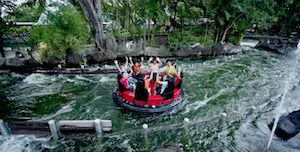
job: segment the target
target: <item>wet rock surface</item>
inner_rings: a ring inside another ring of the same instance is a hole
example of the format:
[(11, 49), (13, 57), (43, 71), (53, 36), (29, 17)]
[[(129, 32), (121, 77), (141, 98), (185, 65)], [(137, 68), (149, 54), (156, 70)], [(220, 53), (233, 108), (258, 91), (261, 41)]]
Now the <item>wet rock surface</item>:
[[(277, 136), (285, 140), (287, 140), (293, 137), (297, 134), (299, 133), (300, 129), (300, 110), (296, 111), (295, 111), (286, 116), (281, 116), (278, 122), (277, 129), (276, 127), (275, 133)], [(271, 131), (274, 123), (274, 120), (268, 126), (270, 129)]]

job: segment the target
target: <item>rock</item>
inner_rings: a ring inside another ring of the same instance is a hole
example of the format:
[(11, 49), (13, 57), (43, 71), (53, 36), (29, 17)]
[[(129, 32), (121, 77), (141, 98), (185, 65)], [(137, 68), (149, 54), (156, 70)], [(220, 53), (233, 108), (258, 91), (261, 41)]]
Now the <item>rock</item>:
[(24, 68), (26, 59), (25, 58), (21, 58), (15, 57), (13, 58), (9, 58), (6, 60), (6, 64), (4, 65), (8, 66), (17, 67), (23, 66)]
[(61, 61), (58, 57), (54, 56), (50, 56), (45, 59), (43, 59), (43, 66), (50, 68), (57, 67), (57, 65), (61, 63)]
[(143, 39), (140, 39), (135, 45), (133, 48), (135, 50), (133, 51), (140, 55), (143, 55), (144, 51), (143, 43), (144, 43)]
[(171, 52), (167, 50), (166, 50), (164, 46), (159, 47), (161, 48), (147, 47), (146, 48), (144, 54), (146, 56), (150, 56), (154, 57), (152, 56), (165, 57), (169, 57), (173, 56), (172, 52)]
[(2, 57), (0, 57), (0, 67), (4, 66), (6, 62), (6, 58)]
[(241, 47), (240, 46), (236, 46), (231, 43), (227, 43), (223, 44), (219, 42), (220, 43), (218, 43), (214, 46), (212, 48), (212, 54), (215, 55), (223, 55), (232, 54), (241, 53), (242, 51)]
[(201, 47), (202, 49), (202, 45), (199, 43), (194, 43), (196, 44), (189, 46), (194, 49), (196, 47)]
[(114, 54), (111, 54), (107, 52), (104, 52), (106, 53), (96, 50), (91, 54), (91, 55), (94, 61), (96, 61), (98, 63), (105, 62), (103, 61), (113, 60), (117, 58), (118, 57)]
[(87, 63), (92, 64), (96, 64), (98, 62), (96, 62), (91, 54), (89, 54), (84, 57), (87, 59)]
[(180, 49), (174, 52), (174, 55), (180, 57), (185, 57), (196, 56), (199, 52), (201, 48), (202, 47), (197, 46), (193, 48), (191, 47), (189, 47), (183, 50), (180, 50)]
[(72, 52), (71, 48), (68, 48), (66, 51), (66, 67), (70, 67), (75, 68), (80, 67), (80, 62), (82, 62), (82, 60), (81, 56), (77, 55), (76, 55)]
[(139, 56), (144, 55), (145, 49), (144, 51), (143, 44), (143, 39), (141, 39), (136, 43), (132, 41), (133, 43), (131, 44), (134, 44), (127, 47), (122, 46), (118, 46), (118, 47), (117, 51), (118, 49), (117, 55), (118, 57), (133, 56)]
[(207, 45), (202, 48), (201, 49), (198, 53), (198, 56), (208, 56), (212, 55), (212, 48), (209, 46)]
[(116, 53), (117, 51), (118, 45), (114, 36), (108, 33), (107, 35), (106, 33), (106, 51), (109, 53)]
[[(277, 127), (275, 131), (275, 133), (277, 136), (283, 138), (281, 139), (287, 140), (292, 137), (295, 136), (298, 132), (296, 126), (286, 117), (281, 117), (278, 122)], [(271, 123), (267, 126), (269, 126), (270, 130), (272, 130), (273, 124), (274, 123)]]
[(28, 58), (30, 59), (25, 60), (25, 67), (31, 68), (36, 67), (40, 67), (41, 65), (39, 62), (32, 58)]
[(154, 151), (155, 152), (183, 152), (183, 150), (181, 150), (181, 148), (177, 145), (173, 143), (169, 143), (165, 146), (163, 147), (165, 148), (160, 148)]
[(226, 47), (229, 52), (228, 54), (235, 54), (242, 53), (242, 49), (241, 46), (237, 46), (231, 43), (227, 43), (223, 46), (225, 46), (225, 49)]
[(299, 132), (300, 130), (300, 110), (296, 111), (295, 111), (289, 114), (288, 117), (291, 122), (295, 125)]
[[(296, 111), (295, 111), (286, 116), (281, 116), (278, 122), (277, 129), (276, 127), (275, 133), (277, 136), (285, 140), (287, 140), (296, 135), (300, 130), (300, 110)], [(270, 129), (271, 130), (272, 130), (274, 119), (268, 126)]]

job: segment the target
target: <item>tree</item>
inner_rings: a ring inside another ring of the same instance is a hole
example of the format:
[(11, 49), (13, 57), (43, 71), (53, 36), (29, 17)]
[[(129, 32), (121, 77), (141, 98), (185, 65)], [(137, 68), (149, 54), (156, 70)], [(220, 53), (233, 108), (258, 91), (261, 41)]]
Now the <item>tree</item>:
[(89, 37), (88, 24), (85, 19), (83, 15), (78, 11), (76, 11), (74, 7), (70, 6), (70, 2), (68, 6), (62, 5), (56, 5), (60, 10), (53, 12), (48, 11), (47, 14), (46, 12), (48, 21), (45, 23), (49, 25), (39, 25), (32, 28), (29, 40), (31, 47), (37, 47), (38, 43), (43, 43), (49, 48), (47, 51), (41, 52), (44, 58), (51, 55), (55, 55), (64, 59), (67, 48), (72, 48), (70, 49), (75, 50), (81, 45), (86, 44)]
[[(3, 35), (9, 32), (10, 28), (14, 26), (13, 22), (9, 21), (5, 21), (2, 17), (2, 10), (0, 10), (0, 52), (3, 57), (5, 57), (4, 50), (4, 42)], [(9, 0), (1, 0), (0, 3), (0, 8), (4, 8), (5, 9), (4, 12), (5, 13), (9, 15), (12, 15), (13, 13), (12, 9), (16, 6), (13, 1)]]
[(86, 18), (89, 22), (92, 29), (93, 33), (95, 36), (94, 42), (96, 43), (97, 48), (103, 51), (104, 51), (104, 35), (103, 30), (102, 11), (102, 0), (77, 0), (79, 3), (84, 13)]

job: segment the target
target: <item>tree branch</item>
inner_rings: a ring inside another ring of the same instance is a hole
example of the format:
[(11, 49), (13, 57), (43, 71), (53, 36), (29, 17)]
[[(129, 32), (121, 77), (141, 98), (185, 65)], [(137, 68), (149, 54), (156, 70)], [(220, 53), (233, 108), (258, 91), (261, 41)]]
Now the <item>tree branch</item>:
[(226, 37), (228, 31), (234, 24), (238, 19), (244, 15), (246, 14), (244, 13), (241, 14), (235, 18), (232, 22), (230, 26), (229, 26), (225, 29), (224, 33), (220, 42), (223, 43), (224, 43), (224, 41)]

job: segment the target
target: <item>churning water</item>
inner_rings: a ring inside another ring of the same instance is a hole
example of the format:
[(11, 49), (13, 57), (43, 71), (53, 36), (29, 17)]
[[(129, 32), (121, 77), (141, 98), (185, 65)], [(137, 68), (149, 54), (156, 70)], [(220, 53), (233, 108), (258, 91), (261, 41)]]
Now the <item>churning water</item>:
[[(101, 140), (94, 135), (79, 135), (65, 136), (57, 142), (44, 137), (17, 135), (10, 137), (0, 137), (0, 151), (153, 151), (171, 142), (176, 143), (185, 151), (227, 150), (232, 151), (265, 151), (271, 134), (270, 130), (267, 126), (278, 113), (283, 114), (300, 109), (299, 98), (300, 86), (291, 92), (291, 87), (298, 85), (300, 77), (298, 50), (289, 56), (284, 56), (252, 48), (256, 42), (244, 41), (242, 46), (244, 54), (229, 56), (222, 56), (212, 59), (196, 59), (186, 58), (175, 62), (184, 69), (184, 77), (183, 88), (185, 92), (185, 98), (183, 106), (179, 111), (175, 111), (165, 115), (145, 117), (126, 111), (116, 105), (112, 98), (112, 92), (116, 84), (116, 75), (112, 74), (106, 75), (99, 75), (95, 77), (89, 78), (79, 76), (71, 77), (37, 74), (30, 75), (25, 78), (9, 74), (0, 74), (1, 86), (0, 97), (2, 101), (0, 115), (2, 119), (11, 121), (30, 120), (65, 120), (108, 119), (113, 121), (113, 134), (106, 134)], [(300, 140), (300, 134), (287, 141), (283, 141), (275, 135), (270, 146), (269, 151), (299, 151)], [(251, 106), (258, 106), (275, 97), (286, 92), (283, 104), (280, 107), (281, 98), (275, 100), (271, 103), (258, 109), (252, 115), (238, 114), (249, 110)], [(146, 139), (139, 130), (145, 122), (151, 127), (166, 126), (161, 129), (151, 130)], [(182, 123), (184, 118), (189, 118), (191, 122), (205, 121), (184, 127), (172, 127), (172, 124)], [(225, 122), (221, 123), (217, 120), (206, 121), (220, 116), (221, 112), (229, 115)]]

